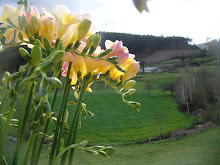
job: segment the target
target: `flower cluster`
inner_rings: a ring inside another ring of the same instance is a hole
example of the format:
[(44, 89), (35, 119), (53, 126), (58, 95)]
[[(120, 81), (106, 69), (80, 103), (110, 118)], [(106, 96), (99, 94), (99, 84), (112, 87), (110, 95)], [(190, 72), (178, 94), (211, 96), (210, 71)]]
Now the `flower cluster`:
[[(23, 12), (23, 5), (21, 4), (15, 8), (9, 5), (6, 5), (1, 8), (2, 16), (1, 20), (3, 23), (1, 26), (1, 43), (4, 45), (15, 43), (23, 44), (25, 43), (32, 47), (34, 40), (38, 39), (44, 42), (43, 38), (47, 38), (53, 47), (55, 44), (56, 40), (62, 40), (65, 49), (70, 51), (65, 53), (63, 60), (63, 71), (62, 75), (65, 77), (69, 62), (72, 62), (70, 78), (71, 76), (73, 86), (77, 83), (77, 75), (80, 71), (82, 78), (89, 73), (98, 76), (104, 74), (108, 71), (110, 79), (124, 82), (135, 76), (139, 68), (139, 63), (134, 58), (135, 56), (129, 53), (128, 49), (123, 45), (122, 41), (117, 41), (113, 42), (108, 40), (105, 42), (106, 50), (102, 50), (99, 45), (101, 39), (99, 35), (95, 35), (92, 27), (91, 26), (90, 16), (87, 14), (80, 15), (80, 14), (71, 13), (68, 7), (64, 5), (55, 6), (52, 11), (44, 8), (41, 8), (44, 14), (42, 16), (34, 5), (31, 5), (28, 12)], [(75, 51), (71, 51), (75, 43), (81, 41)]]
[[(74, 52), (70, 52), (66, 53), (63, 59), (64, 60), (63, 71), (64, 69), (63, 76), (67, 75), (66, 74), (66, 73), (68, 66), (68, 62), (72, 62), (71, 72), (70, 76), (72, 80), (71, 84), (74, 85), (77, 83), (77, 73), (80, 72), (81, 74), (81, 78), (82, 78), (90, 72), (92, 75), (96, 75), (105, 74), (108, 70), (109, 74), (109, 77), (113, 79), (114, 80), (115, 78), (119, 84), (120, 81), (124, 82), (129, 79), (135, 76), (139, 68), (139, 62), (137, 62), (134, 58), (135, 56), (129, 53), (127, 48), (123, 46), (122, 41), (118, 41), (114, 42), (108, 40), (104, 43), (107, 49), (112, 51), (108, 54), (103, 56), (102, 58), (107, 60), (108, 59), (112, 59), (116, 58), (117, 60), (118, 66), (120, 66), (125, 72), (119, 70), (111, 63), (110, 62), (99, 59), (94, 58), (90, 58), (89, 55), (84, 56), (84, 57), (76, 55)], [(97, 48), (95, 52), (90, 55), (93, 57), (98, 57), (105, 51), (98, 47)], [(76, 51), (81, 52), (86, 48), (86, 42), (82, 41), (79, 47)]]
[(88, 13), (83, 15), (71, 13), (68, 7), (64, 5), (59, 5), (54, 8), (53, 11), (47, 10), (49, 9), (41, 8), (44, 14), (40, 16), (40, 13), (37, 8), (32, 4), (28, 12), (23, 12), (23, 6), (24, 5), (20, 4), (15, 8), (9, 5), (5, 5), (1, 7), (2, 16), (0, 20), (4, 23), (0, 27), (7, 30), (2, 32), (5, 40), (1, 40), (6, 44), (9, 44), (14, 42), (17, 43), (24, 41), (27, 43), (32, 41), (40, 37), (42, 39), (46, 37), (51, 43), (58, 38), (63, 41), (65, 47), (71, 42), (73, 43), (85, 37), (87, 37), (93, 32), (88, 32), (91, 24)]

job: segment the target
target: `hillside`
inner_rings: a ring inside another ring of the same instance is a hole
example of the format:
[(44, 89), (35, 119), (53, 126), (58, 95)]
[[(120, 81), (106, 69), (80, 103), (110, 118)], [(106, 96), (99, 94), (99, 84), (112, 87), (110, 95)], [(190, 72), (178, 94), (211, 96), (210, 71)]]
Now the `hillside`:
[(157, 51), (150, 55), (144, 58), (138, 59), (140, 62), (145, 62), (143, 63), (148, 64), (159, 63), (160, 62), (169, 60), (173, 58), (185, 56), (195, 56), (195, 53), (198, 51), (194, 50), (185, 49), (182, 49), (178, 50), (165, 50)]
[[(186, 38), (178, 36), (167, 37), (161, 36), (144, 35), (128, 34), (124, 33), (104, 32), (99, 32), (102, 37), (102, 39), (100, 45), (104, 50), (105, 46), (105, 40), (109, 40), (113, 41), (113, 42), (117, 40), (122, 41), (124, 46), (128, 47), (130, 53), (134, 54), (136, 55), (136, 59), (140, 61), (140, 59), (145, 58), (153, 54), (158, 51), (171, 50), (175, 50), (173, 51), (180, 50), (199, 50), (199, 49), (196, 45), (192, 45), (190, 44), (191, 40), (190, 38)], [(183, 54), (183, 51), (178, 54)], [(173, 53), (171, 54), (175, 54), (177, 53)]]

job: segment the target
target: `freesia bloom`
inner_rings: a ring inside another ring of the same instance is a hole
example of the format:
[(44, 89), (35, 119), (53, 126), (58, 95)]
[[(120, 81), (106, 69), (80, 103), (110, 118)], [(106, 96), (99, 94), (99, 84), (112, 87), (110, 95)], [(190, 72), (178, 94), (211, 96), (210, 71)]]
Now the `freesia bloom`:
[(117, 41), (113, 42), (108, 40), (106, 40), (105, 44), (106, 48), (112, 48), (113, 50), (111, 53), (105, 56), (104, 57), (104, 58), (108, 58), (113, 56), (117, 56), (119, 57), (118, 61), (119, 63), (118, 65), (127, 72), (125, 73), (124, 73), (120, 71), (112, 65), (110, 69), (110, 75), (109, 75), (112, 79), (116, 79), (119, 82), (121, 80), (121, 76), (123, 77), (122, 80), (123, 82), (127, 80), (128, 80), (136, 75), (140, 67), (138, 62), (134, 59), (135, 55), (129, 54), (128, 48), (124, 46), (123, 45), (122, 41)]
[[(55, 21), (56, 19), (57, 33), (57, 38), (60, 38), (63, 42), (65, 47), (69, 42), (75, 43), (78, 39), (79, 32), (78, 31), (83, 29), (78, 29), (79, 23), (86, 19), (90, 20), (90, 16), (89, 14), (85, 14), (81, 15), (82, 14), (71, 13), (68, 7), (64, 5), (58, 5), (54, 7), (52, 11), (48, 10), (49, 9), (42, 8), (43, 11), (45, 15), (54, 19)], [(94, 33), (93, 31), (89, 30), (87, 34), (85, 34), (85, 37), (88, 37)], [(92, 27), (91, 29), (93, 29)]]
[[(77, 83), (77, 73), (80, 72), (81, 74), (81, 78), (82, 78), (90, 72), (90, 73), (94, 74), (98, 74), (97, 70), (98, 70), (99, 67), (103, 67), (107, 65), (110, 67), (110, 63), (106, 63), (106, 62), (101, 60), (93, 59), (89, 57), (82, 57), (77, 55), (72, 52), (67, 52), (64, 57), (63, 59), (64, 61), (63, 67), (63, 71), (62, 75), (65, 76), (66, 76), (66, 72), (68, 67), (68, 62), (72, 62), (72, 65), (70, 74), (71, 80), (72, 78), (71, 84), (74, 85)], [(80, 53), (82, 52), (86, 45), (87, 44), (83, 41), (82, 41), (79, 47), (76, 51)], [(100, 54), (102, 51), (100, 47), (97, 47), (96, 51), (92, 54), (92, 56), (96, 56)], [(107, 71), (106, 69), (105, 73)]]
[[(12, 7), (14, 6), (9, 5), (5, 5), (1, 7), (2, 18), (1, 16), (0, 18), (0, 22), (3, 22), (3, 27), (7, 27), (8, 23), (8, 20), (6, 19), (10, 19), (15, 26), (18, 26), (18, 15), (19, 17), (22, 13), (23, 7), (23, 5), (18, 5), (17, 8)], [(15, 39), (14, 37), (14, 33), (15, 29), (13, 28), (8, 28), (4, 34), (2, 35), (6, 38), (5, 43), (8, 44), (13, 40)], [(19, 33), (16, 33), (16, 37), (17, 35)]]
[(28, 31), (31, 36), (34, 36), (34, 34), (38, 33), (39, 24), (40, 18), (40, 14), (37, 8), (33, 5), (31, 5), (30, 8), (29, 12), (25, 13), (23, 13), (23, 14), (26, 18), (28, 26)]
[(43, 16), (42, 16), (40, 20), (39, 31), (39, 37), (40, 35), (42, 39), (46, 37), (50, 42), (51, 42), (51, 44), (54, 39), (56, 32), (56, 23), (54, 19), (45, 15)]
[(22, 13), (23, 7), (23, 5), (18, 5), (17, 8), (12, 7), (14, 6), (9, 5), (5, 5), (1, 7), (2, 18), (1, 16), (0, 21), (7, 25), (8, 24), (7, 21), (8, 23), (7, 19), (10, 19), (17, 27), (18, 25), (18, 15), (19, 17)]

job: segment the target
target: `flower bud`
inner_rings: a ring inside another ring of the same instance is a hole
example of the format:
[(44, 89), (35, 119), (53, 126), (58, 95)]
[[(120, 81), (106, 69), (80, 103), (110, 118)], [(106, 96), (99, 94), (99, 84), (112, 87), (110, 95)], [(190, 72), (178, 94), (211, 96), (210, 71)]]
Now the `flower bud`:
[(77, 100), (79, 97), (79, 95), (77, 91), (76, 92), (75, 90), (74, 95)]
[(95, 38), (95, 35), (90, 36), (87, 40), (86, 45), (86, 47), (89, 47), (87, 48), (91, 47)]
[(83, 141), (79, 143), (81, 144), (80, 145), (81, 147), (85, 147), (88, 143), (88, 141)]
[(2, 78), (3, 85), (4, 84), (6, 84), (7, 83), (5, 79), (6, 78)]
[(19, 51), (22, 56), (25, 60), (30, 61), (31, 59), (31, 57), (29, 53), (26, 49), (22, 48), (19, 48)]
[(44, 86), (45, 86), (45, 83), (43, 78), (42, 80), (39, 87), (39, 92), (41, 99), (42, 102), (46, 103), (48, 100), (48, 95), (46, 90)]
[(39, 66), (41, 62), (42, 56), (41, 48), (37, 45), (35, 45), (32, 50), (31, 53), (31, 62), (30, 60), (31, 66), (39, 67), (37, 66)]
[(44, 104), (43, 105), (44, 112), (46, 117), (49, 118), (51, 117), (51, 107), (48, 101)]
[(127, 92), (129, 92), (129, 95), (131, 95), (135, 93), (136, 91), (136, 89), (131, 89)]
[(9, 72), (5, 72), (4, 76), (6, 83), (8, 83), (15, 80), (19, 77), (20, 77), (21, 73), (19, 72), (18, 72), (11, 74)]
[(15, 129), (18, 129), (18, 125), (16, 124), (10, 124), (11, 127)]
[(86, 104), (84, 103), (82, 103), (82, 108), (85, 109), (86, 109)]
[(90, 149), (85, 148), (84, 151), (93, 155), (98, 155), (98, 152)]
[(65, 52), (60, 50), (54, 52), (49, 56), (48, 57), (44, 63), (40, 66), (41, 71), (47, 71), (45, 70), (49, 69), (60, 61), (64, 55)]
[(20, 66), (19, 71), (20, 72), (22, 73), (26, 71), (25, 67), (24, 66)]
[(6, 71), (4, 74), (4, 78), (7, 79), (7, 77), (9, 77), (11, 75), (10, 72)]
[(105, 157), (110, 157), (103, 151), (98, 151), (98, 154)]
[(79, 23), (78, 30), (78, 41), (80, 41), (85, 37), (89, 30), (91, 25), (91, 21), (87, 19), (85, 19)]
[(39, 46), (40, 47), (41, 47), (41, 43), (40, 40), (36, 39), (35, 41), (35, 45)]
[(124, 93), (123, 95), (126, 96), (134, 94), (136, 91), (136, 89), (130, 89), (130, 90)]
[(57, 50), (65, 50), (64, 46), (62, 41), (59, 41), (57, 48)]
[(49, 40), (45, 37), (44, 39), (43, 37), (43, 41), (44, 47), (46, 50), (51, 50), (51, 45)]
[(125, 89), (128, 90), (130, 89), (135, 85), (136, 81), (134, 80), (129, 80), (129, 82), (128, 80), (124, 86)]
[(45, 77), (45, 82), (49, 84), (50, 85), (55, 86), (57, 88), (61, 88), (62, 87), (62, 83), (58, 78), (54, 77)]
[(101, 35), (97, 34), (96, 35), (94, 39), (93, 44), (93, 45), (95, 49), (98, 45), (99, 47), (99, 45), (101, 41)]
[(114, 153), (114, 148), (111, 146), (107, 147), (104, 147), (106, 148), (102, 150), (109, 156), (112, 156)]
[(50, 120), (55, 126), (57, 122), (57, 119), (54, 117), (51, 117)]
[(68, 119), (69, 114), (68, 111), (68, 110), (65, 111), (65, 115), (64, 122), (66, 123)]
[(39, 26), (39, 22), (38, 19), (34, 16), (32, 16), (31, 19), (31, 25), (33, 33), (36, 34), (38, 31)]

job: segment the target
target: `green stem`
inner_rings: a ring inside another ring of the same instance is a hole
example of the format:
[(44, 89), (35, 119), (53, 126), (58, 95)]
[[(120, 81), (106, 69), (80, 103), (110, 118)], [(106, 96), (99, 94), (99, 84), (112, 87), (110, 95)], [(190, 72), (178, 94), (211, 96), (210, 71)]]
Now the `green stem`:
[(57, 141), (58, 136), (59, 132), (59, 127), (61, 119), (63, 113), (63, 109), (66, 97), (68, 85), (69, 85), (69, 78), (72, 62), (69, 62), (68, 69), (67, 73), (65, 86), (62, 99), (60, 106), (60, 108), (57, 120), (56, 128), (53, 140), (50, 156), (49, 161), (49, 163), (47, 164), (52, 165), (53, 163), (54, 157)]
[(8, 164), (4, 156), (3, 157), (3, 165), (8, 165)]
[(104, 82), (112, 88), (115, 89), (115, 90), (118, 94), (123, 95), (123, 91), (122, 93), (121, 91), (117, 89), (117, 87), (113, 85), (105, 79), (103, 79)]
[[(71, 125), (68, 136), (67, 140), (65, 144), (65, 147), (67, 147), (72, 144), (72, 139), (75, 139), (76, 135), (76, 131), (78, 127), (79, 123), (79, 120), (78, 120), (80, 113), (82, 105), (82, 99), (88, 84), (86, 80), (85, 79), (82, 83), (80, 93), (78, 102), (75, 110), (73, 119)], [(65, 164), (65, 163), (67, 156), (68, 152), (65, 152), (62, 157), (61, 164)], [(73, 157), (73, 153), (71, 158), (72, 159)]]
[[(9, 91), (9, 89), (6, 89), (4, 96), (0, 105), (0, 115), (2, 112), (1, 111), (4, 104)], [(2, 133), (1, 130), (2, 126), (1, 125), (1, 118), (0, 121), (0, 135)]]
[[(71, 165), (73, 164), (73, 158), (75, 149), (73, 147), (70, 151), (69, 161), (68, 164)], [(74, 130), (72, 142), (72, 144), (75, 144), (76, 142), (76, 138), (78, 127), (77, 125)], [(77, 123), (79, 123), (79, 119), (80, 115), (77, 120)]]
[(3, 154), (4, 146), (6, 138), (10, 124), (14, 111), (15, 106), (17, 101), (17, 94), (14, 94), (14, 95), (10, 104), (10, 108), (8, 113), (7, 118), (3, 131), (1, 135), (0, 142), (0, 164), (3, 164)]
[(63, 154), (70, 149), (75, 148), (80, 148), (81, 150), (81, 147), (77, 146), (80, 144), (74, 144), (72, 145), (71, 145), (67, 147), (60, 151), (60, 152), (56, 157), (54, 162), (53, 165), (55, 165), (59, 162), (58, 161)]
[(34, 131), (32, 131), (29, 139), (27, 147), (21, 161), (21, 164), (19, 165), (27, 165), (29, 162), (31, 154), (31, 150), (33, 146), (35, 139), (36, 135), (32, 132)]
[[(36, 165), (37, 165), (40, 157), (41, 152), (45, 138), (43, 137), (42, 136), (40, 143), (37, 153), (35, 164)], [(58, 91), (58, 88), (56, 88), (54, 94), (54, 95), (51, 106), (52, 111), (53, 111), (53, 107), (54, 107)], [(44, 129), (43, 133), (47, 133), (47, 130), (49, 125), (50, 119), (47, 119)]]
[[(29, 83), (29, 84), (27, 88), (21, 104), (19, 111), (18, 126), (18, 130), (17, 139), (16, 148), (14, 156), (12, 165), (17, 165), (18, 161), (18, 158), (21, 144), (22, 138), (22, 122), (23, 112), (26, 100), (27, 100), (27, 96), (28, 98), (27, 104), (31, 101), (30, 95), (32, 95), (32, 90), (30, 89), (33, 89), (33, 82)], [(26, 109), (29, 108), (28, 105), (27, 106), (26, 104)], [(29, 98), (28, 96), (29, 93)]]
[(13, 94), (11, 102), (9, 106), (9, 111), (7, 117), (7, 119), (5, 123), (3, 131), (1, 135), (0, 142), (0, 164), (3, 164), (3, 152), (6, 138), (8, 131), (11, 121), (14, 111), (14, 109), (16, 105), (18, 96), (18, 92), (16, 91), (20, 90), (21, 86), (20, 87), (22, 77), (22, 73), (17, 81), (14, 87), (14, 94)]
[(37, 149), (39, 137), (39, 135), (36, 135), (32, 150), (32, 154), (31, 161), (30, 165), (34, 165), (36, 161), (37, 155)]
[(64, 120), (65, 120), (66, 112), (66, 108), (68, 100), (69, 93), (70, 91), (70, 87), (72, 86), (68, 85), (68, 86), (65, 102), (63, 112), (62, 118), (61, 119), (62, 121), (60, 125), (60, 129), (59, 134), (58, 141), (56, 149), (56, 155), (60, 154), (59, 153), (60, 148), (61, 146), (61, 142), (63, 134)]

